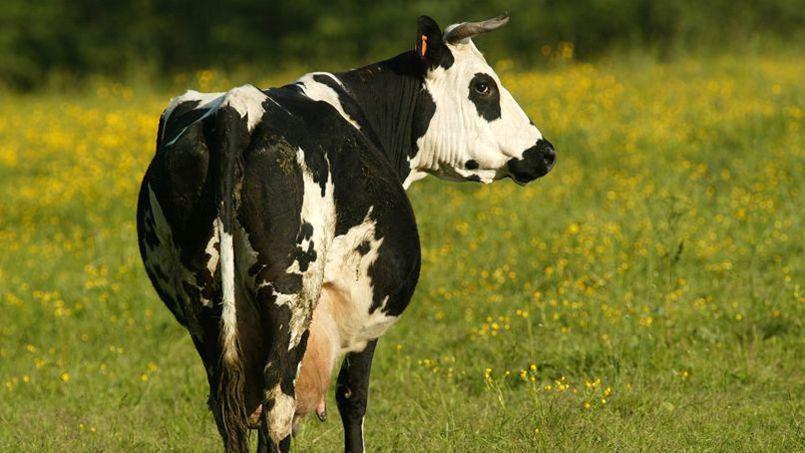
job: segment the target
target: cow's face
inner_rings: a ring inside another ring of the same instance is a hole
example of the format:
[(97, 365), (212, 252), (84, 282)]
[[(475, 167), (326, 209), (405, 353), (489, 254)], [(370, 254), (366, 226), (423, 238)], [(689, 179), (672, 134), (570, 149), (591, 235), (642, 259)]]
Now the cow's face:
[(555, 154), (552, 145), (547, 141), (507, 90), (471, 40), (471, 36), (500, 27), (509, 20), (504, 16), (484, 22), (451, 25), (443, 34), (433, 19), (424, 16), (419, 19), (419, 33), (416, 51), (425, 64), (424, 85), (426, 92), (423, 96), (431, 98), (435, 109), (423, 134), (417, 141), (419, 153), (415, 158), (419, 169), (446, 179), (478, 181), (486, 183), (509, 176), (522, 185), (547, 174), (554, 164)]

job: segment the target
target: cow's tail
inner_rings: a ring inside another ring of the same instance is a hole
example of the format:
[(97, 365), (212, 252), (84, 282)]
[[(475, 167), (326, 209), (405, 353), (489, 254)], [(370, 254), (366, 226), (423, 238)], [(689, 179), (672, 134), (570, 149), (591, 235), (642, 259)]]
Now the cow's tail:
[(239, 113), (229, 105), (222, 105), (209, 120), (207, 134), (210, 151), (210, 169), (212, 173), (217, 211), (215, 230), (219, 240), (222, 301), (220, 340), (221, 352), (217, 390), (214, 398), (217, 405), (216, 417), (227, 451), (248, 451), (248, 417), (244, 394), (245, 376), (243, 359), (238, 334), (238, 317), (236, 304), (235, 233), (236, 213), (242, 177), (242, 156), (249, 139), (248, 131)]

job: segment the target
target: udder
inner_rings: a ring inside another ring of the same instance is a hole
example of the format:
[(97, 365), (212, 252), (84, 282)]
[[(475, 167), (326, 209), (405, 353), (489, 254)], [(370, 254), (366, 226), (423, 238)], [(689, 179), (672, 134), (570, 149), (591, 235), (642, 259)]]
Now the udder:
[(340, 345), (339, 334), (334, 311), (335, 305), (334, 294), (325, 287), (322, 291), (321, 298), (314, 311), (306, 350), (296, 382), (296, 418), (300, 418), (314, 411), (322, 418), (325, 416), (325, 397), (330, 385), (335, 361), (339, 352)]
[[(320, 299), (314, 311), (309, 330), (307, 345), (295, 386), (296, 398), (296, 408), (294, 422), (315, 411), (322, 421), (326, 416), (325, 397), (331, 383), (334, 365), (340, 350), (341, 344), (337, 321), (337, 312), (340, 308), (340, 301), (335, 291), (325, 285), (322, 290)], [(259, 425), (259, 421), (262, 411), (262, 404), (249, 417), (251, 426), (255, 428)]]

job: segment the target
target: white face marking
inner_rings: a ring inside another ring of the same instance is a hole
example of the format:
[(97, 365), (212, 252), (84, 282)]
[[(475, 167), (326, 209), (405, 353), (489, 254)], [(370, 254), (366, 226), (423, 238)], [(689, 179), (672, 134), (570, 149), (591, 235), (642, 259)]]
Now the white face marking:
[[(502, 85), (499, 78), (469, 38), (463, 42), (447, 45), (454, 57), (454, 62), (446, 71), (442, 66), (427, 72), (424, 87), (430, 93), (436, 106), (436, 111), (424, 136), (417, 141), (419, 151), (411, 162), (411, 169), (420, 170), (447, 179), (463, 179), (474, 177), (487, 184), (506, 175), (506, 163), (513, 158), (521, 158), (525, 150), (535, 145), (542, 136), (510, 94)], [(478, 73), (489, 77), (498, 90), (500, 117), (490, 120), (486, 119), (479, 113), (475, 103), (470, 99), (471, 83)], [(477, 163), (477, 168), (469, 168), (465, 165), (470, 161)]]
[(345, 119), (356, 128), (360, 130), (359, 124), (347, 114), (340, 101), (336, 92), (330, 87), (325, 84), (315, 81), (314, 76), (318, 75), (328, 77), (336, 83), (343, 86), (339, 80), (330, 73), (322, 72), (316, 72), (305, 74), (296, 81), (301, 86), (303, 91), (306, 96), (312, 99), (325, 102), (333, 106), (338, 112)]

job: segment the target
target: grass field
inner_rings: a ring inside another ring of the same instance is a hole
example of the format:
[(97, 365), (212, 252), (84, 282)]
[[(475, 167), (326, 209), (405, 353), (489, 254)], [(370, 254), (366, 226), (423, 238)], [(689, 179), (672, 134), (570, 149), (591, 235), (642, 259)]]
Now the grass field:
[[(805, 351), (803, 277), (803, 185), (805, 168), (805, 59), (802, 55), (680, 60), (664, 65), (642, 62), (561, 65), (547, 71), (515, 72), (500, 64), (500, 76), (560, 153), (553, 173), (524, 189), (506, 181), (487, 186), (426, 180), (410, 189), (423, 243), (423, 273), (416, 296), (399, 324), (380, 341), (373, 372), (366, 444), (371, 451), (477, 451), (634, 450), (804, 451)], [(7, 451), (207, 451), (219, 449), (219, 438), (206, 405), (207, 380), (188, 336), (159, 302), (142, 269), (136, 245), (135, 194), (153, 148), (158, 115), (172, 94), (105, 83), (85, 95), (0, 96), (0, 429), (0, 449)], [(306, 420), (295, 451), (335, 451), (341, 448), (341, 426), (330, 394), (330, 421)], [(178, 84), (206, 90), (238, 83), (204, 71)]]

